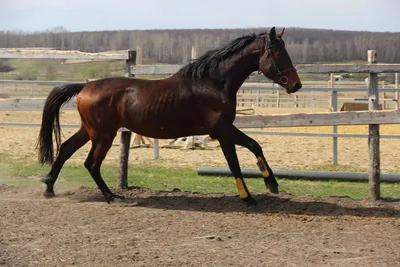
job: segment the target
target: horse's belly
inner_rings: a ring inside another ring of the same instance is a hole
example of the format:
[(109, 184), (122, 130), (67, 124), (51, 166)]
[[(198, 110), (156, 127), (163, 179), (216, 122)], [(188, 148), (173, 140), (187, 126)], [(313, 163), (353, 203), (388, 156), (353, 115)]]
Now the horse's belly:
[(191, 116), (187, 113), (185, 114), (173, 113), (168, 115), (162, 114), (156, 116), (150, 115), (141, 117), (137, 116), (131, 116), (130, 120), (126, 121), (123, 126), (129, 129), (134, 132), (144, 136), (155, 138), (165, 139), (169, 139), (187, 136), (207, 134), (208, 133), (206, 128), (203, 124), (198, 116)]

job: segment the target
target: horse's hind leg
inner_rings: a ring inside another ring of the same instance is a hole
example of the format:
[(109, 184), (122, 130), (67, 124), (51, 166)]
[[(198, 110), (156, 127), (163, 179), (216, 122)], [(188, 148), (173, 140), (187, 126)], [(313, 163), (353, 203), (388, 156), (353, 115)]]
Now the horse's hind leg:
[(265, 185), (266, 185), (270, 192), (275, 193), (279, 192), (278, 188), (278, 184), (272, 171), (265, 158), (261, 147), (258, 142), (248, 136), (232, 125), (231, 135), (234, 140), (235, 144), (245, 147), (253, 153), (257, 159), (257, 164), (264, 178)]
[(92, 140), (92, 147), (84, 164), (86, 168), (89, 172), (108, 203), (112, 202), (114, 199), (118, 198), (122, 199), (125, 197), (113, 194), (104, 181), (101, 175), (100, 170), (101, 165), (107, 153), (111, 147), (115, 134), (112, 136), (103, 136), (102, 139), (98, 139)]
[(44, 193), (44, 197), (54, 197), (54, 185), (63, 166), (66, 161), (80, 148), (89, 141), (89, 136), (86, 130), (83, 127), (61, 145), (60, 150), (56, 159), (52, 166), (50, 171), (46, 177), (41, 180), (46, 184), (46, 189)]

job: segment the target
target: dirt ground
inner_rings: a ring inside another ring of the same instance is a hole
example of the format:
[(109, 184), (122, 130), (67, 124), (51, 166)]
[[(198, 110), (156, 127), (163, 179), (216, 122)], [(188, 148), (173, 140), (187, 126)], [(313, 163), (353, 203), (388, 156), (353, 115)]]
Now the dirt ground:
[[(0, 265), (9, 266), (353, 266), (400, 266), (400, 202), (396, 200), (385, 200), (374, 203), (354, 200), (344, 197), (329, 197), (323, 198), (295, 197), (283, 192), (278, 195), (264, 194), (254, 195), (259, 203), (258, 209), (250, 209), (243, 204), (236, 194), (196, 194), (188, 192), (164, 192), (141, 189), (135, 189), (119, 192), (127, 197), (123, 203), (106, 204), (96, 188), (65, 188), (57, 186), (57, 198), (47, 199), (42, 198), (43, 186), (29, 187), (17, 187), (0, 185)], [(252, 136), (261, 143), (272, 168), (287, 168), (312, 166), (331, 163), (331, 138), (266, 136)], [(211, 150), (160, 149), (160, 160), (154, 161), (152, 148), (132, 149), (129, 164), (156, 164), (167, 167), (227, 166), (222, 153), (215, 142), (210, 142)], [(36, 160), (36, 153), (34, 149), (38, 128), (12, 127), (0, 127), (0, 155), (8, 158)], [(339, 163), (360, 167), (368, 167), (367, 139), (350, 139), (340, 138), (339, 143)], [(397, 166), (400, 140), (387, 140), (381, 139), (382, 172), (400, 171)], [(40, 112), (12, 112), (2, 111), (0, 115), (0, 121), (40, 123)], [(256, 167), (253, 155), (244, 149), (237, 149), (243, 167)], [(61, 123), (78, 123), (77, 111), (63, 111)], [(89, 149), (87, 144), (67, 164), (82, 164)], [(106, 160), (111, 163), (119, 157), (118, 137)], [(366, 133), (367, 127), (341, 127), (339, 132)], [(400, 126), (382, 126), (381, 133), (399, 134)], [(330, 132), (332, 127), (290, 129), (296, 131)], [(73, 133), (74, 129), (64, 129), (64, 139)], [(171, 140), (160, 142), (166, 144)]]
[(386, 200), (375, 203), (334, 197), (324, 198), (294, 197), (285, 193), (278, 195), (254, 195), (260, 204), (256, 210), (244, 206), (235, 194), (219, 194), (207, 195), (184, 192), (165, 192), (136, 189), (119, 192), (127, 197), (124, 203), (106, 204), (96, 189), (81, 188), (67, 189), (58, 188), (58, 197), (45, 200), (41, 195), (42, 187), (15, 187), (2, 185), (0, 189), (0, 265), (9, 266), (353, 266), (400, 266), (400, 202)]

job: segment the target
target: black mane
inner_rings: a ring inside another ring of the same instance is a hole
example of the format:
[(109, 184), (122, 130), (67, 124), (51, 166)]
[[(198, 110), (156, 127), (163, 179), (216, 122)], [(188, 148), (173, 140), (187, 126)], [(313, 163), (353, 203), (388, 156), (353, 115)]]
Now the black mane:
[(228, 59), (241, 51), (246, 47), (257, 39), (257, 38), (265, 36), (268, 33), (261, 33), (259, 34), (252, 33), (240, 37), (231, 41), (226, 45), (220, 48), (215, 49), (207, 52), (199, 58), (194, 60), (180, 69), (180, 73), (184, 76), (189, 77), (196, 79), (201, 79), (208, 76), (211, 73), (218, 74), (220, 63)]

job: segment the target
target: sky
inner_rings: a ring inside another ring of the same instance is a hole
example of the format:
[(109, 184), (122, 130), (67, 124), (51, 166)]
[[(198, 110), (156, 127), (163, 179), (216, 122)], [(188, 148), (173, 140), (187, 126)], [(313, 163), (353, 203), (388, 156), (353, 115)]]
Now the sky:
[(189, 29), (198, 28), (202, 29), (231, 28), (279, 27), (294, 27), (323, 29), (392, 32), (400, 32), (400, 0), (337, 0), (333, 1), (319, 0), (253, 0), (249, 1), (243, 0), (143, 0), (138, 1), (134, 0), (49, 0), (0, 0), (0, 30), (15, 30), (29, 32), (45, 31), (61, 25), (69, 31), (133, 30), (154, 29)]

